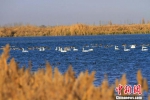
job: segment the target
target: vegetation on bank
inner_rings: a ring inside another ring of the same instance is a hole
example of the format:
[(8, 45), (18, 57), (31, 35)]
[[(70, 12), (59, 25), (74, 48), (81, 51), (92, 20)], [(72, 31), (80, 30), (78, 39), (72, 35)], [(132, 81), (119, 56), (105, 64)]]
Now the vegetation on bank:
[[(46, 68), (44, 69), (40, 69), (35, 73), (31, 73), (30, 69), (19, 68), (13, 57), (10, 61), (10, 63), (7, 63), (7, 59), (9, 58), (9, 45), (6, 45), (6, 46), (3, 53), (0, 58), (0, 100), (116, 100), (115, 97), (115, 87), (119, 84), (123, 85), (123, 86), (128, 84), (125, 73), (120, 80), (116, 79), (115, 84), (110, 85), (107, 80), (107, 76), (103, 81), (102, 84), (98, 86), (97, 87), (93, 84), (95, 72), (89, 73), (87, 72), (89, 71), (83, 72), (81, 72), (78, 77), (75, 77), (75, 73), (72, 69), (72, 67), (68, 67), (70, 68), (63, 74), (61, 74), (59, 70), (56, 67), (53, 72), (53, 70), (49, 63), (46, 64)], [(142, 76), (140, 69), (137, 73), (137, 84), (141, 84), (142, 93), (144, 91), (148, 91), (148, 84), (146, 79), (142, 77)], [(126, 95), (123, 91), (124, 90), (121, 91), (122, 95)], [(148, 97), (149, 99), (147, 100), (150, 100), (150, 96)]]
[(76, 24), (68, 26), (43, 26), (45, 25), (39, 26), (28, 25), (12, 26), (6, 26), (0, 27), (0, 37), (14, 37), (31, 36), (68, 36), (85, 35), (102, 35), (107, 34), (105, 35), (112, 34), (145, 34), (150, 33), (150, 23), (146, 23), (144, 22), (141, 24), (126, 24), (120, 25), (112, 24), (111, 22), (107, 25), (94, 25)]

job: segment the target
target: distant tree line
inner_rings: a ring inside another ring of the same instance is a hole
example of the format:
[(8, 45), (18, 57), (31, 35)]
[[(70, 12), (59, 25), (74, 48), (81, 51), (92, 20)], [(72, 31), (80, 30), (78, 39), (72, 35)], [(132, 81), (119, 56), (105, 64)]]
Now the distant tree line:
[(150, 23), (145, 23), (144, 19), (143, 19), (141, 24), (124, 24), (122, 25), (112, 24), (111, 20), (108, 24), (109, 25), (92, 25), (80, 24), (80, 23), (68, 26), (63, 25), (59, 26), (48, 26), (42, 25), (42, 26), (24, 25), (8, 26), (4, 26), (0, 27), (0, 37), (21, 37), (38, 36), (69, 36), (86, 35), (100, 35), (117, 34), (146, 34), (150, 33)]

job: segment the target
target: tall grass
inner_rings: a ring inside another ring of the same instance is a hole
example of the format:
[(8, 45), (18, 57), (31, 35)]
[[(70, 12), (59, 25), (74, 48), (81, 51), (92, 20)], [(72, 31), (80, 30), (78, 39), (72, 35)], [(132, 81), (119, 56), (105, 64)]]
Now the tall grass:
[[(75, 77), (75, 73), (72, 68), (71, 65), (68, 69), (64, 74), (60, 73), (60, 71), (56, 67), (53, 72), (53, 70), (49, 63), (47, 61), (45, 69), (40, 69), (35, 73), (31, 73), (30, 69), (19, 68), (13, 57), (8, 64), (7, 61), (9, 57), (9, 45), (6, 45), (2, 54), (0, 58), (0, 100), (115, 100), (115, 90), (114, 92), (115, 87), (119, 84), (126, 85), (128, 82), (126, 78), (126, 77), (125, 73), (120, 80), (118, 79), (117, 78), (115, 84), (110, 85), (107, 80), (106, 76), (102, 83), (102, 84), (98, 86), (94, 86), (93, 82), (95, 79), (95, 72), (89, 73), (87, 72), (89, 71), (81, 72), (78, 77)], [(141, 84), (142, 88), (142, 91), (148, 91), (148, 87), (146, 79), (142, 77), (142, 76), (140, 69), (137, 73), (137, 84)], [(150, 96), (149, 95), (149, 100), (150, 100)]]
[(0, 27), (0, 37), (12, 37), (29, 36), (65, 36), (82, 35), (94, 35), (111, 34), (139, 34), (137, 33), (143, 34), (141, 33), (145, 34), (150, 33), (150, 23), (144, 24), (146, 23), (140, 24), (131, 24), (117, 25), (110, 23), (107, 25), (94, 25), (76, 24), (68, 26), (41, 26), (43, 27), (29, 25), (11, 26)]

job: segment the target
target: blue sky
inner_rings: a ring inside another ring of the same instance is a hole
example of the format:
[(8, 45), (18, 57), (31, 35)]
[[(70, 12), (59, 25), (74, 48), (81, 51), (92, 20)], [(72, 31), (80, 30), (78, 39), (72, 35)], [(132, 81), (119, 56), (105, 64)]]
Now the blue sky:
[(114, 23), (120, 24), (127, 23), (139, 23), (144, 17), (145, 21), (150, 21), (150, 0), (1, 0), (0, 7), (0, 25), (12, 25), (16, 23), (26, 24), (39, 25), (69, 25), (78, 23), (91, 24), (97, 24), (101, 23), (104, 24), (109, 23), (107, 22), (111, 20), (113, 24)]

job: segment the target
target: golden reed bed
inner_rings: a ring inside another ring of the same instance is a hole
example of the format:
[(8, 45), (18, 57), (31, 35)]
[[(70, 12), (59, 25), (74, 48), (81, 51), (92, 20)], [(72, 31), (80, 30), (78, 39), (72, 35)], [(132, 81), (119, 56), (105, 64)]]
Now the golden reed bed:
[[(14, 59), (14, 58), (10, 60), (10, 63), (7, 63), (7, 59), (9, 58), (9, 45), (6, 45), (2, 54), (0, 58), (0, 100), (115, 100), (115, 87), (119, 84), (126, 85), (127, 81), (125, 73), (120, 80), (116, 79), (115, 84), (110, 85), (107, 80), (107, 78), (104, 79), (101, 85), (97, 87), (93, 84), (95, 72), (90, 73), (89, 75), (88, 71), (84, 72), (81, 72), (77, 78), (75, 77), (75, 73), (72, 69), (72, 67), (69, 67), (65, 74), (61, 74), (57, 68), (55, 68), (52, 72), (52, 68), (49, 63), (46, 63), (46, 69), (41, 69), (39, 70), (35, 73), (31, 73), (30, 68), (26, 69), (22, 68), (19, 68), (17, 64)], [(137, 84), (141, 84), (142, 87), (142, 91), (148, 91), (148, 87), (146, 79), (142, 77), (142, 76), (140, 69), (137, 73)], [(122, 90), (122, 95), (125, 95)], [(150, 96), (149, 95), (149, 100), (150, 100)]]
[(71, 25), (65, 26), (67, 25), (55, 26), (41, 26), (25, 25), (7, 26), (0, 27), (0, 37), (14, 37), (31, 36), (68, 36), (85, 35), (100, 35), (107, 34), (105, 35), (112, 34), (146, 34), (150, 33), (150, 21), (149, 23), (135, 24), (129, 24), (117, 25), (110, 23), (107, 25), (95, 25), (77, 24)]

